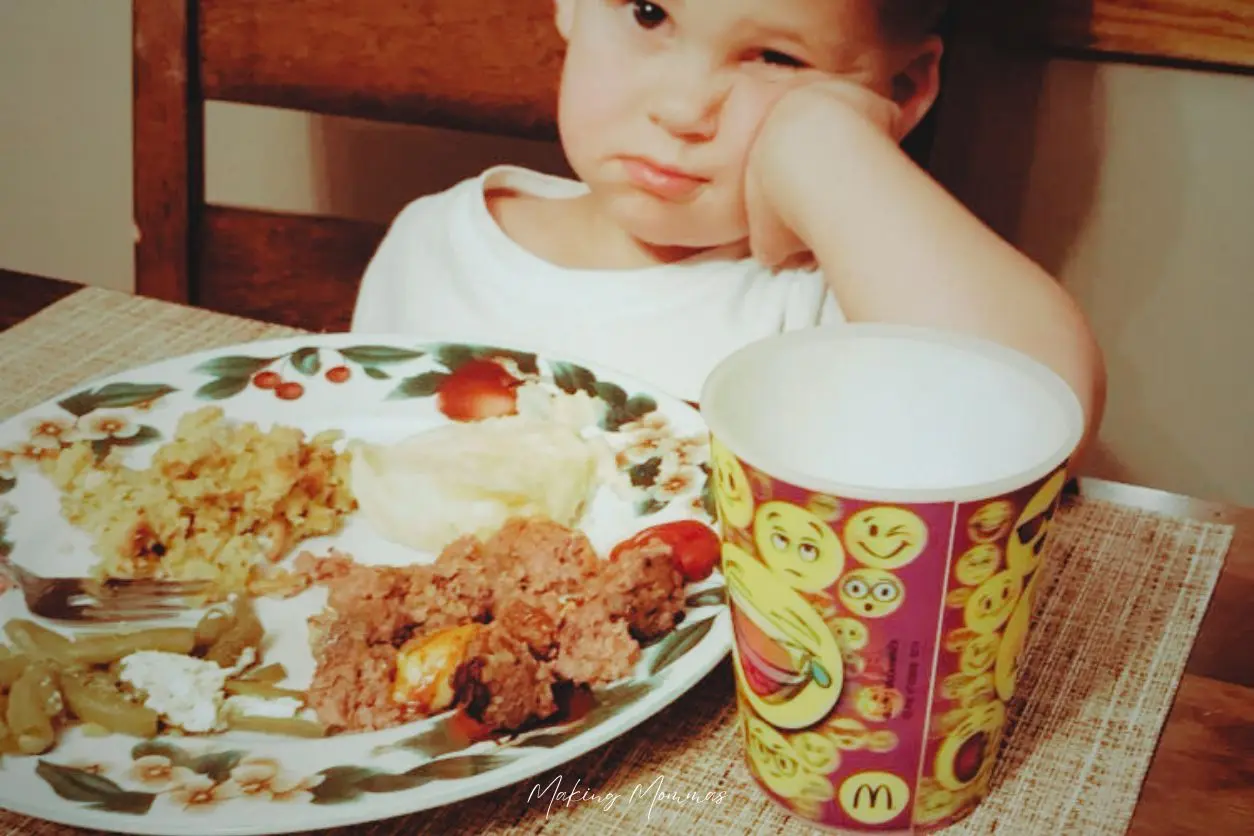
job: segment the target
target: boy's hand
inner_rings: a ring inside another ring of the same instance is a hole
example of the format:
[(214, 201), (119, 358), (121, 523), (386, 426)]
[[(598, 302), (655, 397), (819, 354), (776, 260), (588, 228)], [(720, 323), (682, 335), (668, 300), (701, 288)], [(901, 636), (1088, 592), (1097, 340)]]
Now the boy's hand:
[(778, 266), (794, 260), (804, 260), (810, 251), (797, 210), (813, 168), (824, 164), (824, 158), (841, 152), (838, 141), (842, 130), (851, 127), (878, 131), (897, 144), (902, 138), (900, 109), (890, 100), (855, 82), (830, 79), (804, 85), (785, 94), (766, 117), (750, 150), (745, 178), (745, 191), (750, 250), (755, 259), (769, 266)]

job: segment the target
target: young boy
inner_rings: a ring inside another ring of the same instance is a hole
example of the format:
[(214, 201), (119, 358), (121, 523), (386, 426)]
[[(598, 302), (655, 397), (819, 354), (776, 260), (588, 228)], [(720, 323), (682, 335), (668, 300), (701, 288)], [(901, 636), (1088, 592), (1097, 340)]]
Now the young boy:
[(418, 199), (400, 213), (366, 271), (352, 329), (526, 346), (619, 369), (693, 402), (713, 365), (744, 344), (783, 330), (846, 321), (879, 321), (936, 326), (980, 335), (1030, 354), (1059, 372), (1081, 398), (1091, 434), (1100, 420), (1105, 390), (1102, 356), (1080, 310), (1056, 282), (974, 218), (908, 158), (898, 145), (936, 100), (941, 43), (931, 32), (944, 0), (556, 0), (556, 25), (568, 43), (560, 94), (558, 128), (576, 182), (500, 165), (443, 193)]

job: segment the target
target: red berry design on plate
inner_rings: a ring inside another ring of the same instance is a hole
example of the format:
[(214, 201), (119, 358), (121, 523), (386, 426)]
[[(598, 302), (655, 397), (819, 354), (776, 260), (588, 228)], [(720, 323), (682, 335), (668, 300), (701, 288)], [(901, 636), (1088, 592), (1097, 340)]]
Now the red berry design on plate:
[(295, 400), (300, 398), (304, 392), (304, 388), (300, 383), (293, 381), (290, 381), (279, 384), (275, 390), (278, 398), (285, 400)]
[(276, 372), (267, 370), (258, 373), (253, 378), (254, 385), (261, 389), (275, 389), (282, 384), (282, 379)]
[(467, 361), (442, 381), (437, 391), (437, 407), (447, 418), (457, 421), (473, 421), (515, 414), (517, 400), (516, 389), (521, 383), (498, 363), (483, 358)]
[(329, 369), (325, 374), (326, 379), (333, 383), (343, 383), (350, 379), (351, 371), (347, 366), (341, 365)]

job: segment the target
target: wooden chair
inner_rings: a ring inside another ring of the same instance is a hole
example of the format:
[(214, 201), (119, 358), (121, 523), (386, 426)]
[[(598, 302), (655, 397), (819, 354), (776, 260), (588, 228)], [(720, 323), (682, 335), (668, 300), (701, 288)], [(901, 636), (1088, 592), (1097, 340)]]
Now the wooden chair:
[[(564, 44), (553, 27), (553, 0), (137, 0), (133, 5), (134, 51), (134, 200), (136, 228), (136, 291), (142, 295), (318, 330), (346, 329), (362, 272), (386, 229), (380, 225), (336, 218), (302, 216), (207, 205), (204, 199), (204, 109), (209, 100), (254, 104), (325, 114), (466, 130), (519, 138), (556, 139), (556, 93)], [(922, 162), (930, 145), (935, 123), (930, 119), (909, 138), (907, 149)]]
[(208, 205), (204, 202), (204, 103), (211, 100), (256, 104), (318, 113), (486, 132), (503, 136), (555, 139), (555, 95), (563, 45), (552, 24), (551, 0), (139, 0), (133, 4), (134, 50), (134, 200), (136, 228), (136, 291), (142, 295), (321, 330), (347, 328), (359, 279), (385, 228), (343, 219), (287, 215)]

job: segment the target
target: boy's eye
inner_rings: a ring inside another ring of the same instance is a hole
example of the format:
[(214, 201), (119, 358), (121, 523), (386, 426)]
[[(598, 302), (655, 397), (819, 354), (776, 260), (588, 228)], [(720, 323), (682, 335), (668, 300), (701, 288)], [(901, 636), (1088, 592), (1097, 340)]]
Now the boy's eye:
[(759, 57), (762, 62), (774, 66), (797, 68), (803, 68), (809, 65), (800, 59), (783, 52), (775, 50), (763, 50)]
[(633, 1), (633, 11), (636, 21), (642, 28), (649, 29), (655, 28), (666, 22), (668, 14), (665, 10), (655, 3), (637, 0)]

